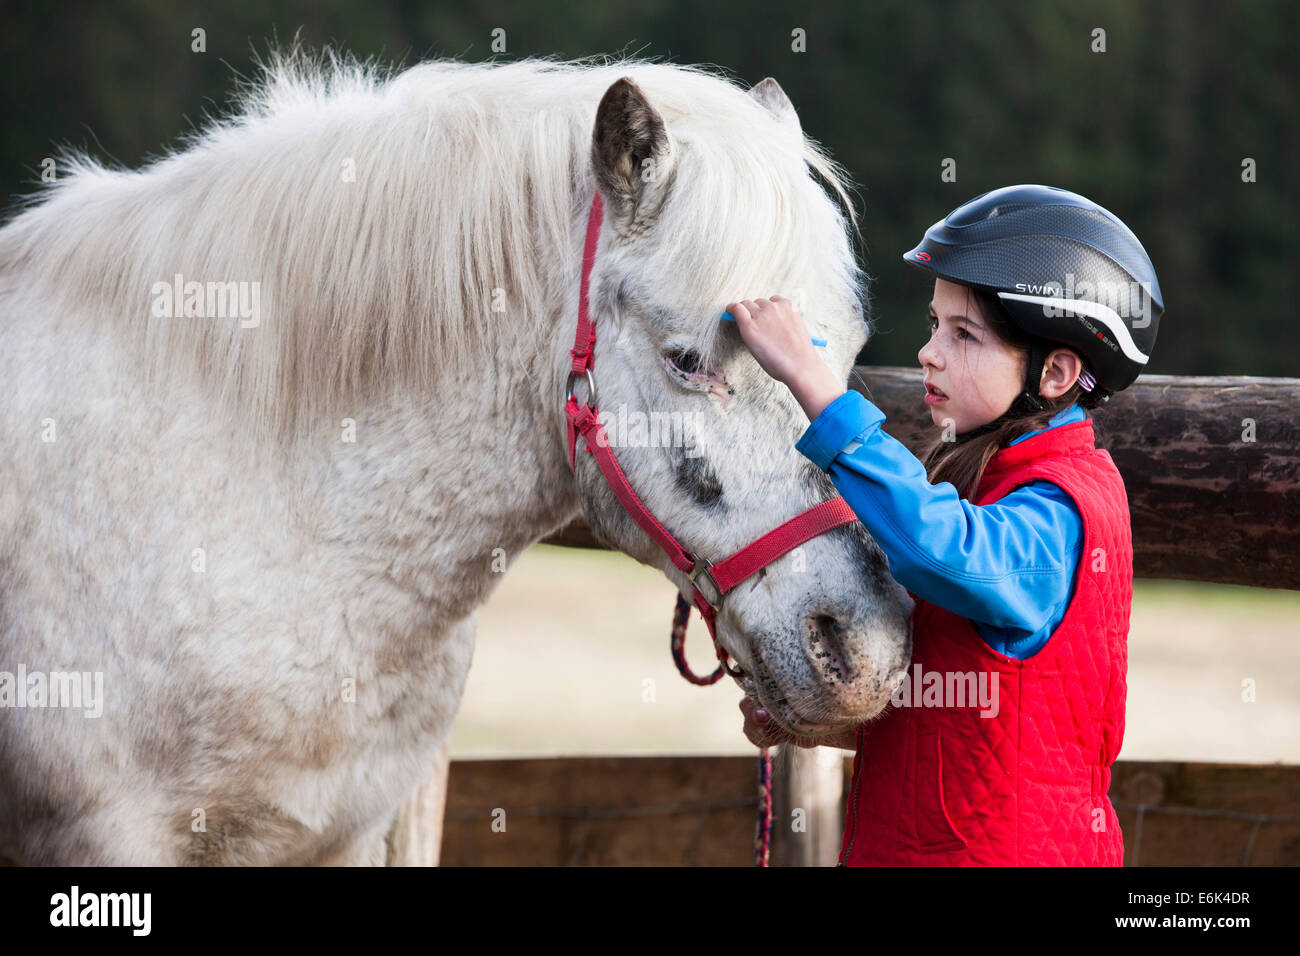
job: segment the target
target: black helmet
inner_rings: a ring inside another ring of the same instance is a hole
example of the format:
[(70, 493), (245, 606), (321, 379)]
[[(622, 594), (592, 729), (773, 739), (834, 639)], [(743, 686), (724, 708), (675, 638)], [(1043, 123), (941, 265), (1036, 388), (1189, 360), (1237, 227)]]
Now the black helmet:
[(919, 245), (903, 255), (904, 260), (948, 281), (995, 292), (1017, 326), (1035, 339), (1020, 405), (1028, 410), (1046, 407), (1037, 392), (1045, 355), (1059, 344), (1075, 349), (1086, 359), (1090, 372), (1079, 377), (1089, 391), (1079, 404), (1094, 408), (1134, 382), (1150, 358), (1163, 309), (1163, 299), (1152, 263), (1134, 233), (1110, 212), (1077, 193), (1041, 185), (1014, 185), (986, 192), (963, 204), (928, 229)]

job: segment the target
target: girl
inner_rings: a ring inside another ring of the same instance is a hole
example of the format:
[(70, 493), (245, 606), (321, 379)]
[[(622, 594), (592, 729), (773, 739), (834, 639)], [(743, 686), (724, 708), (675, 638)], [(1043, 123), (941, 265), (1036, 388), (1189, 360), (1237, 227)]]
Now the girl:
[(1132, 383), (1148, 360), (1164, 306), (1153, 268), (1138, 239), (1118, 218), (1075, 192), (1025, 184), (994, 190), (965, 203), (932, 227), (904, 259), (936, 278), (928, 319), (932, 336), (919, 352), (932, 420), (943, 432), (919, 460), (880, 428), (885, 415), (859, 392), (847, 390), (814, 351), (798, 311), (782, 296), (729, 304), (744, 340), (764, 370), (789, 386), (811, 421), (795, 447), (825, 471), (889, 558), (891, 572), (914, 598), (912, 667), (883, 713), (840, 739), (799, 740), (775, 727), (748, 697), (740, 704), (754, 743), (828, 744), (856, 750), (840, 865), (1122, 865), (1123, 839), (1108, 793), (1111, 766), (1121, 747), (1125, 712), (1128, 626), (1132, 592), (1132, 548), (1125, 486), (1107, 451), (1096, 449), (1089, 410)]

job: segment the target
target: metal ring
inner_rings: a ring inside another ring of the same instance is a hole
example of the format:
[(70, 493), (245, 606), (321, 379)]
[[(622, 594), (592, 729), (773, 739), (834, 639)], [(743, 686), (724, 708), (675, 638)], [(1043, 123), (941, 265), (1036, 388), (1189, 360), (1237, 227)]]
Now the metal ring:
[[(703, 595), (706, 601), (716, 613), (719, 609), (723, 596), (723, 591), (710, 573), (711, 563), (702, 558), (695, 558), (694, 565), (688, 575), (696, 590)], [(701, 575), (705, 577), (717, 595), (717, 599), (713, 600), (700, 588), (698, 579)]]
[[(595, 406), (596, 393), (594, 379), (589, 369), (585, 369), (581, 374), (585, 376), (588, 388), (588, 395), (585, 404), (590, 407)], [(575, 394), (573, 390), (575, 380), (580, 373), (576, 372), (571, 371), (566, 382), (566, 404), (569, 399), (575, 398)]]

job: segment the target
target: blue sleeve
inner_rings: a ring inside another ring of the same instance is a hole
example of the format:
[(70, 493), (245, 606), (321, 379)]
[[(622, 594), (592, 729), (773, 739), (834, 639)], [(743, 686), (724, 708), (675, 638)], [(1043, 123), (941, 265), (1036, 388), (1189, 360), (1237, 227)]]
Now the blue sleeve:
[(850, 390), (826, 407), (800, 438), (795, 448), (824, 470), (887, 556), (893, 577), (915, 595), (972, 621), (1029, 635), (1039, 631), (1069, 602), (1082, 539), (1082, 520), (1068, 494), (1047, 482), (1031, 482), (989, 505), (977, 506), (961, 498), (952, 483), (930, 484), (922, 463), (901, 443), (881, 430), (884, 414), (860, 393)]

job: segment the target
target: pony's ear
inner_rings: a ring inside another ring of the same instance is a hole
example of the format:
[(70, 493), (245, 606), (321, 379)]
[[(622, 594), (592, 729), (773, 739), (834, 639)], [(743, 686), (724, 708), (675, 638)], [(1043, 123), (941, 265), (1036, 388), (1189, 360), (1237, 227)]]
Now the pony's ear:
[(596, 179), (617, 228), (624, 234), (639, 232), (656, 216), (673, 180), (675, 148), (662, 119), (632, 79), (625, 77), (613, 83), (603, 96), (597, 110), (593, 132), (592, 161)]
[(766, 77), (753, 87), (749, 92), (752, 97), (767, 108), (780, 121), (802, 136), (802, 129), (794, 105), (774, 78)]

